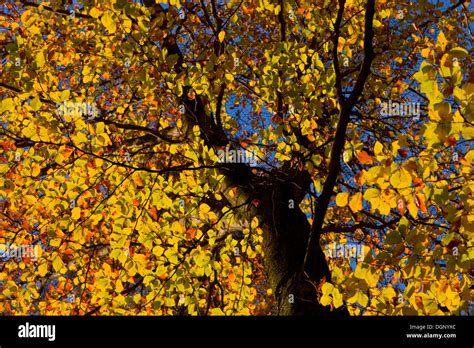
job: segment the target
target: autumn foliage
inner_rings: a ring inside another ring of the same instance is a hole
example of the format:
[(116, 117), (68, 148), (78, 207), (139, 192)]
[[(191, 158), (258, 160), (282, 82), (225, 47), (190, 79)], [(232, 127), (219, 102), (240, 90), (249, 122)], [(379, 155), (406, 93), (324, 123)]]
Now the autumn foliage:
[[(1, 65), (0, 92), (0, 243), (5, 247), (0, 263), (0, 312), (10, 315), (271, 315), (275, 314), (404, 315), (469, 315), (470, 276), (473, 254), (474, 75), (470, 2), (363, 0), (314, 1), (252, 0), (87, 1), (75, 3), (4, 0), (0, 14)], [(341, 245), (362, 244), (363, 259), (324, 254), (328, 245)], [(227, 149), (256, 156), (256, 165), (219, 160), (219, 152)], [(7, 247), (30, 245), (38, 257), (7, 257)]]

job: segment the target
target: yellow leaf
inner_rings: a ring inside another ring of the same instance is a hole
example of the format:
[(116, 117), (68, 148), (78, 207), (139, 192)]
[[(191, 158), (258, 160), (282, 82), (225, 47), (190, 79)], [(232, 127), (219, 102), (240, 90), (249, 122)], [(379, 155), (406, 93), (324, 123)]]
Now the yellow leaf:
[(361, 306), (366, 307), (368, 303), (368, 296), (362, 292), (360, 290), (357, 294), (357, 301)]
[(81, 210), (79, 207), (76, 207), (72, 209), (71, 216), (73, 220), (78, 220), (80, 218)]
[(164, 252), (164, 248), (163, 248), (159, 245), (158, 245), (153, 248), (152, 252), (155, 256), (160, 257), (163, 253)]
[(62, 260), (59, 255), (56, 255), (53, 260), (53, 267), (56, 272), (59, 272), (64, 266), (64, 264)]
[(173, 222), (172, 226), (172, 230), (180, 233), (184, 233), (185, 232), (185, 228), (180, 222), (176, 221), (174, 222)]
[(27, 22), (28, 19), (31, 15), (31, 11), (29, 10), (25, 11), (21, 14), (21, 21), (24, 25), (26, 21)]
[(377, 158), (383, 155), (383, 145), (379, 142), (377, 141), (374, 146), (374, 152)]
[(332, 300), (332, 298), (331, 297), (327, 295), (323, 295), (320, 300), (320, 302), (323, 306), (327, 306), (327, 305), (331, 304)]
[(364, 193), (363, 198), (371, 203), (372, 209), (376, 209), (379, 207), (380, 203), (381, 194), (379, 190), (375, 188), (370, 188)]
[(251, 222), (251, 229), (253, 230), (257, 228), (259, 224), (257, 217), (254, 217)]
[(92, 16), (94, 18), (98, 18), (102, 12), (96, 7), (93, 7), (89, 12), (90, 16)]
[(225, 76), (226, 80), (230, 81), (228, 82), (233, 82), (234, 80), (234, 76), (230, 73), (226, 73)]
[(57, 162), (55, 163), (61, 164), (70, 156), (73, 151), (73, 150), (64, 146), (61, 146), (58, 150), (57, 156), (55, 160)]
[(116, 287), (115, 290), (117, 293), (121, 293), (124, 289), (122, 281), (119, 278), (116, 283)]
[(105, 132), (97, 136), (97, 144), (101, 146), (107, 146), (111, 144), (112, 143), (108, 135)]
[(75, 141), (80, 144), (80, 143), (84, 143), (88, 141), (87, 135), (82, 132), (78, 132), (77, 134), (73, 136)]
[(412, 180), (409, 172), (404, 168), (400, 168), (400, 170), (393, 173), (390, 178), (390, 182), (394, 188), (399, 188), (399, 189), (403, 188), (407, 188), (411, 186)]
[(367, 283), (370, 287), (374, 287), (377, 285), (379, 278), (381, 274), (379, 271), (374, 271), (370, 270), (372, 271), (366, 272), (365, 277), (365, 279)]
[(410, 200), (407, 205), (408, 210), (413, 217), (416, 218), (418, 215), (418, 208), (415, 203), (414, 200)]
[(167, 208), (172, 206), (173, 202), (166, 194), (163, 194), (161, 201), (161, 208)]
[(428, 57), (431, 52), (430, 48), (425, 48), (421, 50), (421, 53), (422, 57), (427, 58), (428, 58)]
[(354, 275), (356, 278), (360, 279), (364, 279), (366, 276), (367, 272), (367, 268), (364, 267), (362, 263), (358, 263), (355, 270)]
[(115, 33), (116, 29), (116, 25), (113, 19), (112, 18), (110, 11), (106, 11), (101, 18), (101, 22), (106, 28), (109, 33)]
[(447, 41), (445, 36), (443, 32), (441, 31), (440, 30), (437, 40), (437, 44), (442, 47), (443, 51), (447, 44)]
[(349, 206), (353, 212), (357, 212), (361, 210), (362, 210), (363, 206), (362, 205), (362, 194), (363, 193), (359, 192), (352, 196), (350, 201)]
[(200, 215), (204, 214), (202, 215), (208, 214), (211, 209), (210, 206), (204, 203), (199, 206), (199, 211)]
[(2, 113), (5, 111), (12, 111), (13, 107), (13, 99), (11, 98), (5, 98), (7, 99), (3, 99), (0, 103), (0, 112)]
[(87, 65), (83, 68), (82, 72), (83, 78), (83, 82), (86, 83), (87, 83), (93, 80), (94, 76), (94, 73), (93, 73), (91, 68)]
[(70, 90), (66, 89), (66, 90), (61, 91), (60, 96), (60, 101), (65, 101), (69, 100), (70, 96)]
[(2, 174), (2, 175), (6, 173), (10, 168), (11, 167), (7, 164), (3, 163), (4, 164), (0, 163), (0, 174)]
[(336, 205), (340, 207), (343, 207), (347, 205), (348, 204), (348, 200), (349, 194), (348, 192), (340, 192), (342, 193), (338, 193), (336, 197)]
[(38, 97), (36, 97), (31, 101), (30, 105), (33, 111), (38, 111), (41, 107), (42, 103)]
[(339, 37), (338, 46), (337, 45), (337, 50), (339, 53), (342, 52), (343, 49), (346, 42), (346, 41), (343, 37)]
[(328, 282), (324, 283), (321, 290), (322, 290), (323, 295), (328, 295), (332, 294), (333, 290), (334, 290), (334, 286), (330, 283), (326, 283)]
[(223, 311), (219, 308), (214, 308), (209, 311), (210, 315), (216, 316), (220, 316), (225, 315)]
[(333, 304), (335, 308), (338, 308), (343, 305), (343, 297), (342, 295), (337, 288), (333, 288), (335, 289), (332, 291), (333, 300)]
[(373, 23), (374, 28), (378, 28), (382, 26), (382, 23), (379, 21), (375, 19), (374, 18)]
[(41, 168), (37, 163), (33, 163), (32, 167), (32, 171), (31, 175), (34, 177), (38, 176), (40, 174)]
[(43, 277), (47, 274), (48, 270), (48, 264), (45, 262), (43, 263), (42, 264), (38, 266), (38, 272), (39, 276)]
[(219, 42), (223, 42), (225, 35), (225, 31), (220, 31), (220, 33), (218, 35)]
[(31, 139), (37, 132), (36, 133), (36, 128), (31, 122), (27, 127), (22, 130), (22, 134), (27, 137)]
[(37, 53), (35, 60), (37, 67), (40, 68), (44, 66), (45, 60), (44, 55), (42, 51), (38, 52), (40, 53)]

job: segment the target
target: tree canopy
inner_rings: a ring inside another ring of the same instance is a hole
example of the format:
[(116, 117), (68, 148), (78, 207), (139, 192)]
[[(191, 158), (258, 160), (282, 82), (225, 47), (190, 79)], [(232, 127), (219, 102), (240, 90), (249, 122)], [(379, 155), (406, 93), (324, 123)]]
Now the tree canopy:
[(0, 241), (6, 247), (30, 245), (38, 257), (5, 257), (0, 260), (0, 312), (8, 314), (105, 315), (432, 315), (469, 314), (470, 274), (473, 256), (474, 67), (472, 61), (472, 10), (470, 1), (342, 0), (213, 0), (75, 1), (6, 1), (0, 12), (1, 65), (0, 86)]

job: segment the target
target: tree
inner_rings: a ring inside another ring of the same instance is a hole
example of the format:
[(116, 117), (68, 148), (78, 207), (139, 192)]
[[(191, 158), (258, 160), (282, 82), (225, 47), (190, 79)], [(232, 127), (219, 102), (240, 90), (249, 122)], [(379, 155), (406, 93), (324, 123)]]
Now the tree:
[(11, 245), (33, 245), (39, 257), (8, 257), (2, 264), (0, 310), (8, 314), (125, 314), (230, 315), (239, 314), (356, 315), (469, 314), (469, 275), (474, 227), (472, 165), (474, 71), (467, 2), (443, 3), (377, 0), (299, 1), (143, 1), (90, 1), (81, 5), (22, 1), (8, 2), (2, 11), (2, 49), (0, 147), (1, 242)]

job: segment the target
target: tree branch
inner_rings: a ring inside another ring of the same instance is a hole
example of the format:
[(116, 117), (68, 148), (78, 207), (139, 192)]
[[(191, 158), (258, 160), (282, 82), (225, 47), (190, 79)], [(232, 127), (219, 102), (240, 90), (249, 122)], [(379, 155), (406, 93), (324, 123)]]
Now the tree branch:
[(344, 12), (345, 0), (339, 0), (339, 7), (338, 11), (335, 25), (334, 29), (333, 44), (333, 53), (332, 51), (333, 58), (333, 62), (335, 71), (336, 79), (336, 87), (339, 103), (342, 105), (344, 101), (344, 97), (342, 91), (342, 80), (338, 57), (338, 43), (340, 35), (340, 27)]
[[(339, 120), (331, 154), (328, 174), (321, 194), (317, 202), (316, 207), (315, 218), (311, 230), (304, 259), (303, 270), (310, 279), (318, 280), (318, 271), (314, 257), (318, 254), (319, 240), (327, 210), (340, 169), (340, 157), (345, 144), (345, 140), (346, 132), (352, 110), (362, 93), (366, 81), (370, 73), (371, 64), (374, 57), (373, 46), (373, 39), (374, 35), (373, 26), (373, 20), (375, 12), (375, 0), (368, 0), (366, 8), (365, 19), (364, 48), (364, 60), (355, 85), (348, 99), (344, 103), (341, 108)], [(341, 3), (345, 2), (341, 0)]]

